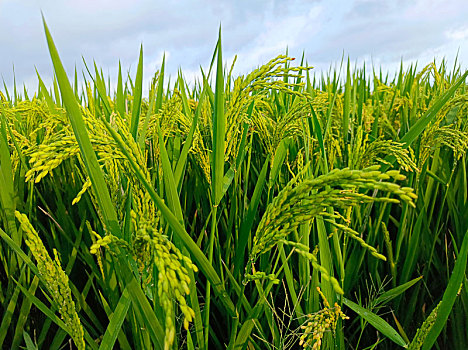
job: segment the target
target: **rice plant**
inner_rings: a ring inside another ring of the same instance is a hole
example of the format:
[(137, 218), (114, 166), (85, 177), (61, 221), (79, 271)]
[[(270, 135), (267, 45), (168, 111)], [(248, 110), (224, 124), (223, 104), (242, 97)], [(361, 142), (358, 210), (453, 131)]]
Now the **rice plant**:
[(282, 54), (247, 74), (235, 78), (223, 60), (220, 32), (209, 70), (191, 87), (180, 71), (175, 81), (167, 83), (164, 61), (152, 79), (147, 97), (143, 95), (143, 48), (139, 55), (136, 76), (125, 79), (119, 67), (117, 82), (111, 83), (97, 66), (86, 72), (83, 84), (67, 76), (45, 20), (44, 29), (55, 74), (54, 85), (49, 90), (38, 73), (38, 87), (33, 97), (5, 89), (0, 92), (0, 207), (0, 287), (0, 348), (55, 349), (67, 346), (95, 349), (282, 349), (291, 348), (324, 349), (406, 348), (415, 349), (446, 348), (461, 349), (468, 341), (468, 289), (466, 274), (468, 247), (468, 196), (467, 192), (468, 106), (466, 75), (456, 63), (450, 71), (446, 62), (430, 64), (418, 71), (416, 65), (401, 69), (392, 79), (374, 68), (372, 75), (363, 68), (353, 68), (348, 61), (346, 69), (318, 77), (311, 66)]

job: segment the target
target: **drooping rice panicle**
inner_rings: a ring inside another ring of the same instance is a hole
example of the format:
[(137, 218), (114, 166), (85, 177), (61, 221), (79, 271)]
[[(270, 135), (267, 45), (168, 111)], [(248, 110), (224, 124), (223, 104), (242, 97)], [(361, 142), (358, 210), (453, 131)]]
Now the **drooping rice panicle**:
[(54, 248), (55, 260), (51, 259), (40, 237), (30, 223), (26, 215), (16, 211), (15, 215), (20, 224), (23, 231), (26, 235), (26, 242), (36, 260), (38, 269), (41, 276), (46, 281), (46, 287), (52, 299), (57, 304), (59, 312), (75, 344), (78, 349), (85, 349), (84, 334), (80, 319), (77, 314), (74, 301), (72, 297), (72, 293), (68, 283), (69, 279), (62, 268), (57, 251)]

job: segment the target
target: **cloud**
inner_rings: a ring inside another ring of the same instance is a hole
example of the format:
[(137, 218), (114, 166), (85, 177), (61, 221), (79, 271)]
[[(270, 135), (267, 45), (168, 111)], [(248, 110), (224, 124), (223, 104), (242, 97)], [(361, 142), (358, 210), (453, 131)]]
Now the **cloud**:
[(424, 58), (431, 54), (452, 56), (459, 49), (462, 62), (468, 62), (466, 21), (468, 9), (463, 0), (417, 0), (413, 1), (393, 0), (321, 0), (313, 1), (301, 0), (279, 1), (252, 0), (224, 1), (211, 0), (162, 2), (147, 0), (129, 2), (121, 0), (46, 1), (28, 0), (21, 1), (3, 0), (0, 4), (0, 32), (9, 34), (0, 36), (0, 73), (10, 87), (13, 79), (11, 66), (14, 62), (17, 82), (26, 82), (31, 90), (35, 89), (35, 67), (48, 80), (53, 74), (42, 26), (40, 11), (44, 13), (65, 67), (72, 74), (75, 65), (82, 70), (82, 55), (89, 64), (94, 60), (115, 80), (119, 59), (125, 72), (131, 66), (131, 75), (135, 72), (140, 44), (144, 47), (144, 75), (149, 79), (160, 66), (162, 55), (166, 52), (166, 71), (175, 77), (180, 66), (188, 77), (196, 76), (200, 65), (205, 68), (209, 65), (216, 42), (220, 23), (222, 27), (224, 59), (230, 64), (234, 56), (239, 55), (234, 74), (243, 74), (288, 49), (290, 54), (297, 57), (305, 51), (308, 62), (320, 69), (327, 69), (331, 63), (339, 61), (344, 53), (359, 62), (371, 59), (388, 66), (398, 65), (401, 59), (406, 61)]
[(445, 32), (447, 39), (452, 40), (463, 41), (467, 41), (468, 39), (468, 26), (464, 26), (454, 30), (449, 30)]
[[(343, 53), (358, 62), (373, 62), (393, 70), (398, 69), (401, 60), (408, 62), (419, 61), (421, 65), (428, 63), (437, 55), (440, 59), (444, 56), (453, 59), (457, 52), (458, 47), (452, 42), (456, 37), (459, 41), (465, 33), (464, 29), (459, 27), (465, 23), (468, 12), (468, 8), (462, 1), (448, 0), (444, 1), (432, 0), (403, 1), (361, 0), (346, 3), (343, 8), (335, 13), (329, 13), (332, 19), (329, 23), (333, 25), (328, 33), (323, 33), (326, 38), (310, 55), (318, 61), (318, 67), (328, 66), (331, 60), (340, 60)], [(467, 43), (459, 42), (460, 57), (466, 65), (468, 58)]]

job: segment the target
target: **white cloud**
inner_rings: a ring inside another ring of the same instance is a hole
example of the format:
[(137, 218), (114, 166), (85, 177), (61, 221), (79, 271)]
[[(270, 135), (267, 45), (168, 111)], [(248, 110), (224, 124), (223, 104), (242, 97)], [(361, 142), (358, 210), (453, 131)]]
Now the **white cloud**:
[(250, 70), (280, 54), (284, 54), (287, 48), (291, 56), (299, 55), (308, 43), (309, 39), (317, 34), (321, 26), (320, 16), (322, 12), (322, 6), (318, 5), (313, 5), (304, 11), (298, 11), (299, 13), (281, 18), (275, 17), (272, 12), (264, 18), (264, 22), (261, 26), (261, 30), (251, 42), (238, 52), (238, 60), (236, 66), (235, 72), (245, 72)]
[(468, 38), (468, 27), (466, 26), (453, 30), (449, 30), (445, 32), (445, 34), (448, 39), (462, 41), (466, 41)]
[(199, 77), (199, 66), (208, 67), (218, 35), (218, 26), (222, 23), (223, 53), (229, 65), (238, 53), (235, 74), (243, 74), (288, 49), (291, 56), (299, 57), (304, 49), (309, 64), (327, 70), (330, 64), (340, 61), (343, 53), (359, 63), (372, 61), (387, 67), (398, 67), (401, 59), (405, 62), (419, 60), (421, 65), (432, 59), (431, 55), (454, 57), (459, 49), (461, 63), (468, 64), (468, 28), (466, 24), (468, 9), (464, 0), (354, 0), (319, 0), (315, 1), (299, 0), (256, 0), (220, 1), (214, 0), (161, 2), (152, 0), (126, 1), (121, 0), (79, 1), (26, 0), (22, 1), (0, 0), (0, 32), (5, 34), (0, 37), (0, 72), (9, 86), (13, 85), (12, 66), (14, 62), (17, 82), (25, 82), (31, 92), (36, 89), (35, 65), (46, 81), (52, 76), (51, 64), (43, 32), (40, 10), (43, 10), (65, 66), (71, 74), (75, 65), (80, 69), (82, 55), (88, 63), (94, 60), (115, 82), (120, 58), (124, 72), (131, 67), (130, 73), (134, 76), (141, 42), (144, 47), (144, 75), (146, 84), (160, 66), (163, 52), (166, 52), (166, 72), (175, 78), (180, 66), (187, 78)]

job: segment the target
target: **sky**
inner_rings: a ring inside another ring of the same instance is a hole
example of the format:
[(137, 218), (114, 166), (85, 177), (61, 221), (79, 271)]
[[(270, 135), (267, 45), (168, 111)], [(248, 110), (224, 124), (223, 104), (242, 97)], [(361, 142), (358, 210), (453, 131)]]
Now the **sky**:
[(300, 59), (304, 52), (308, 64), (318, 73), (340, 65), (343, 55), (359, 66), (365, 62), (367, 66), (381, 67), (392, 75), (403, 61), (405, 66), (417, 61), (420, 68), (434, 60), (446, 58), (449, 64), (453, 64), (456, 54), (464, 70), (468, 64), (468, 0), (291, 0), (283, 1), (239, 0), (235, 1), (209, 0), (192, 1), (106, 0), (56, 1), (0, 0), (0, 76), (10, 89), (13, 85), (13, 66), (17, 84), (24, 84), (30, 93), (37, 89), (36, 68), (47, 85), (51, 84), (53, 74), (42, 23), (41, 10), (44, 15), (66, 70), (72, 75), (75, 66), (80, 73), (84, 68), (83, 59), (90, 65), (94, 61), (113, 82), (117, 77), (119, 59), (123, 69), (134, 76), (141, 43), (144, 51), (144, 81), (147, 87), (152, 76), (160, 67), (164, 53), (166, 58), (166, 71), (174, 80), (180, 67), (186, 79), (192, 81), (200, 76), (200, 67), (208, 68), (215, 47), (220, 24), (222, 29), (223, 59), (229, 67), (237, 54), (234, 75), (245, 74), (287, 50), (289, 55)]

